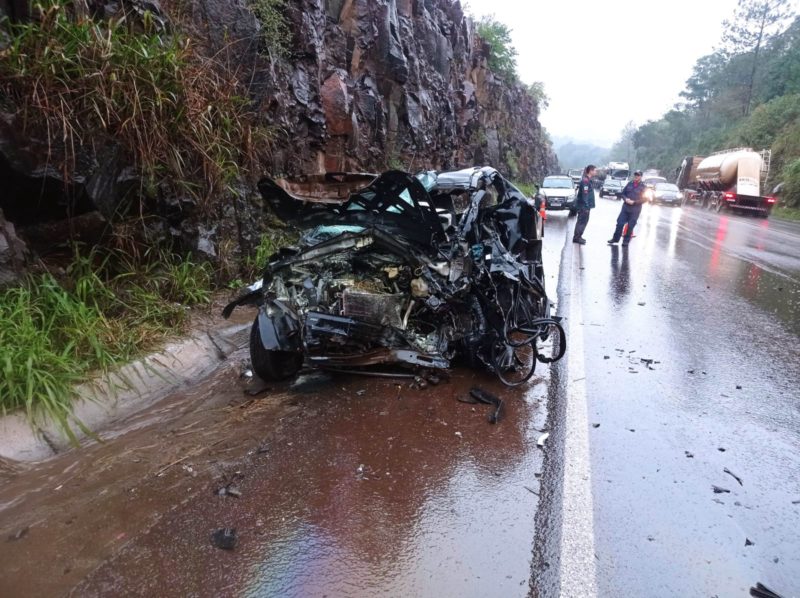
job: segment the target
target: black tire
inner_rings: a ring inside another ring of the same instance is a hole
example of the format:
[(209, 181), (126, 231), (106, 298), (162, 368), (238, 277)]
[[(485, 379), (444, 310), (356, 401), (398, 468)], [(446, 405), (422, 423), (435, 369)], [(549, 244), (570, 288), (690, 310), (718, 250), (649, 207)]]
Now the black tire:
[(604, 198), (605, 197), (605, 193), (602, 191), (600, 191), (599, 196), (600, 194), (600, 198)]
[(573, 208), (572, 208), (569, 210), (568, 217), (575, 217), (577, 214), (577, 210)]
[(303, 357), (301, 353), (293, 352), (267, 350), (262, 343), (257, 317), (252, 324), (250, 336), (250, 349), (251, 361), (254, 372), (264, 381), (277, 381), (286, 379), (296, 375), (302, 367)]

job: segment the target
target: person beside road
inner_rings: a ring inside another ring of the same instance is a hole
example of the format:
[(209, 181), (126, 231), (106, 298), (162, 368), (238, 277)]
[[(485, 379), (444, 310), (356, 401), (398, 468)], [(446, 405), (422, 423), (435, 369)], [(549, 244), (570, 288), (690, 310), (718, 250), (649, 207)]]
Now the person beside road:
[(578, 188), (575, 204), (577, 212), (577, 219), (573, 236), (573, 243), (577, 243), (582, 245), (586, 244), (583, 234), (587, 226), (590, 216), (590, 212), (595, 206), (595, 201), (594, 188), (592, 183), (592, 179), (595, 175), (596, 167), (590, 164), (584, 169), (584, 173), (580, 184)]
[(642, 171), (634, 171), (634, 180), (628, 183), (622, 191), (623, 205), (616, 224), (616, 228), (612, 237), (607, 243), (616, 245), (623, 236), (623, 229), (624, 231), (623, 246), (627, 246), (630, 242), (636, 224), (641, 213), (642, 207), (646, 200), (644, 192), (646, 187), (642, 180)]

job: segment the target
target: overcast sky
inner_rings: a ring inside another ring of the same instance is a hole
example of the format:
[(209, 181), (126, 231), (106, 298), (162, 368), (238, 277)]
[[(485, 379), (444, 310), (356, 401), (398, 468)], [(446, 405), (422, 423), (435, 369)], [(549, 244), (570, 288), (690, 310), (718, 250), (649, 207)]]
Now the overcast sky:
[[(658, 118), (675, 104), (696, 60), (711, 51), (721, 38), (723, 20), (732, 16), (737, 0), (468, 0), (465, 4), (469, 12), (476, 16), (492, 14), (512, 28), (514, 43), (518, 51), (518, 71), (523, 82), (543, 81), (551, 104), (540, 119), (552, 136), (564, 136), (608, 146), (616, 140), (625, 124), (632, 120), (639, 124)], [(578, 27), (583, 30), (582, 36), (575, 34)]]

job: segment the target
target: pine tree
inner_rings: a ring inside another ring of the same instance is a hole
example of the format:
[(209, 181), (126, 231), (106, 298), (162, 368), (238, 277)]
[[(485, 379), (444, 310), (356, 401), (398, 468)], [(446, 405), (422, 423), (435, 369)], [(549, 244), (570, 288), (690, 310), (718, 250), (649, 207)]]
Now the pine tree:
[(761, 51), (770, 38), (780, 31), (788, 18), (793, 14), (790, 5), (790, 0), (740, 0), (731, 20), (726, 20), (724, 24), (725, 32), (723, 36), (724, 50), (733, 55), (740, 54), (750, 54), (751, 63), (749, 71), (749, 75), (744, 83), (746, 87), (743, 103), (743, 115), (750, 114), (756, 77)]

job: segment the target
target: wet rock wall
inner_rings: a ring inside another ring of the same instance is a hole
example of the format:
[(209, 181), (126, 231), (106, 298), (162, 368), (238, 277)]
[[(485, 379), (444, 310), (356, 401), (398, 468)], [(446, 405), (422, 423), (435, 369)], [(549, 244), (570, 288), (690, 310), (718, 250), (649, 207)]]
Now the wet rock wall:
[[(475, 32), (475, 27), (457, 0), (285, 0), (285, 14), (291, 36), (284, 53), (276, 53), (267, 43), (249, 0), (80, 0), (84, 13), (109, 17), (122, 8), (154, 11), (166, 24), (165, 31), (178, 30), (225, 68), (233, 69), (246, 89), (259, 117), (277, 132), (262, 173), (276, 176), (328, 171), (360, 171), (444, 169), (491, 164), (521, 182), (538, 180), (558, 165), (538, 118), (539, 107), (523, 86), (498, 79), (487, 67), (488, 48)], [(8, 191), (0, 207), (24, 239), (27, 229), (48, 222), (93, 213), (110, 222), (128, 212), (148, 213), (147, 242), (161, 238), (212, 259), (224, 259), (231, 246), (257, 243), (265, 213), (251, 181), (242, 181), (235, 198), (221, 198), (214, 213), (194, 209), (191, 198), (159, 196), (136, 199), (134, 195), (145, 191), (132, 167), (109, 139), (87, 139), (78, 152), (75, 175), (67, 182), (52, 165), (58, 150), (45, 141), (22, 135), (12, 113), (0, 114), (0, 186)], [(0, 0), (0, 13), (24, 19), (18, 2)]]

